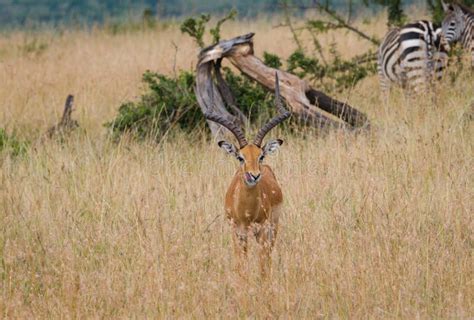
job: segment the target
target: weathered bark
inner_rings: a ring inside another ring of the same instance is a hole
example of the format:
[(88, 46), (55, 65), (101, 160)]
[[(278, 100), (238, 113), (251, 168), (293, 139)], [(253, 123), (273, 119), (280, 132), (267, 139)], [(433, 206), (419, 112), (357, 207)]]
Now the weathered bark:
[(348, 123), (354, 127), (360, 127), (369, 125), (366, 115), (360, 112), (356, 109), (347, 104), (334, 99), (328, 96), (322, 92), (311, 88), (311, 89), (306, 92), (306, 95), (310, 103), (318, 107), (327, 112), (336, 116), (342, 120)]
[[(217, 44), (204, 49), (200, 52), (197, 73), (197, 85), (196, 92), (201, 109), (206, 112), (211, 102), (211, 92), (213, 92), (215, 100), (214, 111), (227, 117), (231, 116), (221, 104), (223, 95), (227, 105), (236, 106), (229, 89), (222, 78), (219, 71), (221, 59), (226, 58), (245, 75), (272, 91), (275, 91), (275, 75), (277, 71), (280, 79), (280, 91), (292, 111), (301, 121), (318, 128), (343, 128), (351, 130), (369, 125), (366, 115), (347, 104), (334, 99), (311, 87), (308, 82), (299, 78), (293, 74), (266, 66), (262, 61), (253, 55), (253, 45), (252, 38), (254, 34), (250, 33), (233, 39), (222, 41)], [(219, 84), (220, 90), (215, 90), (216, 85), (212, 79), (212, 67), (214, 67), (215, 76)], [(334, 119), (323, 114), (321, 109), (333, 115), (343, 121)], [(214, 124), (210, 122), (211, 130), (215, 134)]]
[(235, 99), (229, 87), (225, 81), (222, 75), (220, 70), (221, 66), (222, 58), (217, 60), (214, 66), (214, 70), (215, 76), (217, 82), (217, 86), (227, 106), (232, 109), (233, 113), (238, 117), (242, 125), (246, 124), (247, 118), (241, 110), (237, 107)]
[[(211, 111), (231, 121), (246, 122), (247, 120), (245, 116), (241, 111), (237, 112), (237, 116), (232, 115), (225, 107), (224, 102), (230, 104), (229, 108), (236, 109), (235, 102), (230, 90), (219, 72), (216, 76), (219, 86), (218, 88), (213, 80), (213, 71), (220, 70), (220, 60), (225, 56), (231, 53), (235, 45), (247, 42), (253, 35), (247, 35), (235, 38), (228, 41), (220, 41), (218, 51), (214, 45), (203, 49), (200, 54), (197, 68), (196, 85), (196, 96), (200, 107), (204, 114)], [(218, 138), (222, 138), (227, 129), (215, 122), (208, 120), (207, 121), (213, 135)]]

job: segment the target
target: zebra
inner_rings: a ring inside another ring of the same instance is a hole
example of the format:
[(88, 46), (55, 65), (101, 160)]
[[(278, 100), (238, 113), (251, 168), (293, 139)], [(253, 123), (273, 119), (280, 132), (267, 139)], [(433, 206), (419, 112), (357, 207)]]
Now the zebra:
[(474, 69), (474, 11), (463, 5), (459, 4), (447, 4), (443, 1), (441, 3), (446, 14), (442, 24), (442, 31), (446, 41), (450, 44), (460, 42), (464, 49), (470, 50), (471, 56), (471, 65)]
[(415, 22), (407, 24), (399, 28), (394, 28), (388, 31), (381, 44), (378, 51), (378, 70), (382, 92), (386, 95), (390, 88), (392, 83), (398, 84), (404, 88), (419, 91), (422, 86), (426, 87), (431, 83), (433, 78), (440, 79), (447, 64), (449, 47), (442, 34), (442, 28), (435, 27), (431, 21), (424, 20), (420, 20)]

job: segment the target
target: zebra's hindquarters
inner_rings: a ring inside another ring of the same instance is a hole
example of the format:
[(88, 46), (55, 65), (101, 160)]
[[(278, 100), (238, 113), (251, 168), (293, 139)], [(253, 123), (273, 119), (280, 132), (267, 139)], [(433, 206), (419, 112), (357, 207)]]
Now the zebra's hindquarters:
[(387, 92), (392, 82), (406, 89), (418, 92), (431, 87), (435, 79), (440, 79), (447, 63), (447, 52), (444, 47), (440, 28), (435, 29), (431, 21), (420, 20), (413, 23), (407, 24), (401, 28), (391, 29), (384, 38), (378, 52), (378, 68), (381, 87), (382, 91)]
[(399, 83), (400, 76), (399, 59), (398, 61), (399, 53), (399, 36), (400, 28), (394, 28), (389, 30), (389, 31), (384, 38), (381, 43), (378, 50), (378, 71), (381, 89), (382, 92), (387, 93), (391, 87), (391, 83)]

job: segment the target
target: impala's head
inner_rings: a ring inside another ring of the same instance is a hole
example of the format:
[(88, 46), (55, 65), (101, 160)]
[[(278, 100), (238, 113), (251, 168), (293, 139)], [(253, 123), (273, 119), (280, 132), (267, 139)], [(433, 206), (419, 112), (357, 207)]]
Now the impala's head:
[(278, 149), (283, 142), (284, 141), (280, 139), (269, 140), (263, 147), (261, 147), (253, 143), (245, 145), (245, 146), (239, 149), (233, 144), (226, 141), (219, 141), (218, 145), (228, 153), (233, 156), (239, 161), (242, 168), (243, 180), (249, 186), (255, 186), (259, 181), (261, 177), (261, 165), (264, 159), (267, 155), (272, 154)]
[(242, 177), (247, 186), (252, 187), (256, 185), (261, 180), (261, 164), (266, 156), (274, 153), (282, 144), (284, 140), (278, 139), (270, 140), (262, 146), (263, 139), (268, 132), (291, 115), (282, 105), (279, 92), (279, 85), (278, 74), (276, 74), (275, 85), (275, 103), (279, 111), (278, 115), (274, 117), (259, 130), (253, 142), (248, 143), (242, 130), (238, 125), (218, 115), (210, 113), (206, 113), (206, 118), (210, 120), (218, 123), (225, 127), (234, 134), (239, 143), (239, 147), (226, 141), (219, 141), (218, 145), (228, 153), (234, 157), (239, 161), (242, 168)]

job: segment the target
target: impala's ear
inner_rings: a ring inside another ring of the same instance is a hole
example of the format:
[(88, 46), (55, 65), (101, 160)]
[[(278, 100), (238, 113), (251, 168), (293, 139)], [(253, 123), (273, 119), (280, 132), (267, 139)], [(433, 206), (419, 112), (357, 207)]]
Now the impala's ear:
[(238, 150), (235, 145), (226, 141), (223, 140), (218, 142), (218, 146), (223, 149), (229, 154), (235, 157), (239, 156), (238, 155)]
[(275, 139), (267, 142), (262, 149), (263, 149), (263, 154), (266, 155), (272, 154), (283, 144), (283, 140), (279, 139)]

